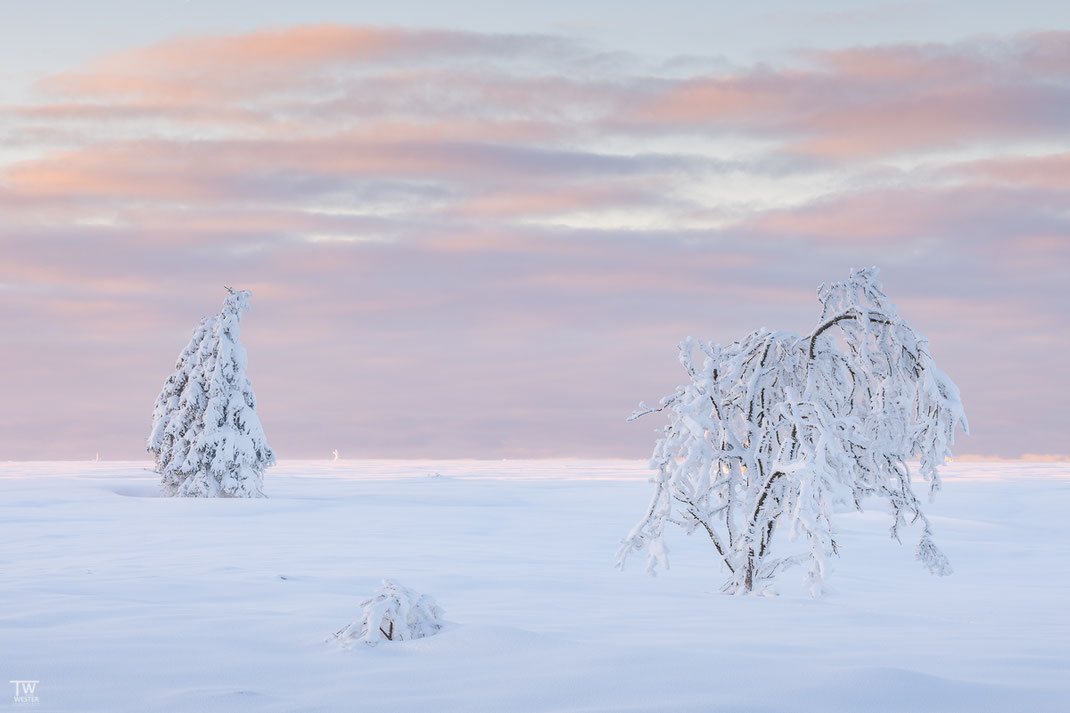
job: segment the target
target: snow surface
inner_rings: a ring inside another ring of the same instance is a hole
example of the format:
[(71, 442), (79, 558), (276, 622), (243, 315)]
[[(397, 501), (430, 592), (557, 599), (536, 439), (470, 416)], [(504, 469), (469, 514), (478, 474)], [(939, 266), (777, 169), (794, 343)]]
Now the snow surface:
[[(156, 498), (158, 477), (142, 463), (0, 463), (0, 685), (8, 685), (0, 710), (71, 711), (496, 711), (949, 712), (1067, 711), (1070, 707), (1070, 467), (1066, 464), (950, 464), (944, 489), (929, 510), (936, 536), (956, 571), (950, 578), (932, 577), (914, 561), (908, 531), (901, 546), (889, 539), (887, 512), (838, 515), (840, 553), (823, 599), (808, 598), (798, 569), (782, 577), (780, 598), (716, 594), (723, 576), (707, 541), (678, 532), (668, 538), (673, 568), (652, 579), (637, 565), (620, 574), (611, 567), (616, 548), (651, 493), (643, 463), (601, 461), (411, 462), (284, 462), (264, 476), (268, 500)], [(327, 638), (355, 618), (385, 576), (436, 598), (450, 624), (435, 637), (344, 649)], [(38, 704), (15, 704), (10, 680), (37, 680)]]

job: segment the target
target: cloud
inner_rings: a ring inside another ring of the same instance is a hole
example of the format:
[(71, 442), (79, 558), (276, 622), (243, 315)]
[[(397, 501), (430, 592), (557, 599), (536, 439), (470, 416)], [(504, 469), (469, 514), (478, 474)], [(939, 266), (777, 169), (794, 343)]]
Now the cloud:
[(1058, 453), (1048, 453), (1042, 454), (1030, 453), (1026, 453), (1017, 458), (1004, 458), (997, 456), (978, 454), (967, 454), (954, 458), (954, 462), (1015, 462), (1038, 463), (1065, 463), (1070, 462), (1070, 455)]
[(743, 226), (757, 234), (802, 237), (823, 244), (899, 242), (899, 247), (910, 247), (932, 241), (969, 240), (981, 245), (1007, 238), (1023, 238), (1038, 234), (1060, 234), (1070, 228), (1070, 218), (1064, 211), (1066, 194), (1049, 185), (1024, 188), (974, 184), (945, 187), (925, 186), (906, 188), (885, 188), (839, 193), (802, 207), (764, 212), (747, 221)]
[(1070, 192), (1070, 152), (1036, 156), (1013, 156), (973, 161), (947, 167), (945, 172), (962, 180), (970, 181), (981, 184), (995, 184), (1006, 187), (1038, 189), (1053, 192)]
[(726, 75), (700, 76), (684, 81), (665, 81), (639, 104), (638, 118), (621, 120), (637, 128), (676, 126), (694, 131), (715, 130), (778, 136), (789, 151), (828, 159), (849, 160), (943, 148), (962, 148), (980, 141), (1066, 139), (1070, 109), (1070, 63), (1063, 62), (1070, 33), (1049, 32), (996, 40), (971, 40), (952, 45), (902, 45), (799, 52), (797, 64), (781, 67), (760, 66)]
[(35, 102), (0, 109), (6, 139), (0, 153), (0, 340), (0, 390), (6, 395), (0, 457), (138, 456), (150, 402), (196, 320), (218, 308), (223, 283), (251, 288), (255, 295), (244, 333), (266, 427), (280, 453), (291, 457), (340, 450), (368, 456), (646, 455), (651, 435), (622, 421), (639, 399), (655, 399), (681, 381), (673, 347), (687, 333), (728, 342), (761, 325), (804, 332), (814, 326), (816, 285), (845, 276), (849, 267), (880, 263), (889, 293), (931, 341), (939, 362), (962, 386), (975, 432), (968, 449), (1000, 457), (1049, 452), (1061, 439), (1057, 405), (1070, 398), (1059, 361), (1069, 347), (1064, 284), (1070, 256), (1066, 33), (1045, 33), (935, 45), (902, 45), (796, 52), (777, 65), (619, 56), (557, 37), (321, 25), (230, 36), (190, 38), (124, 51), (38, 82)]
[(149, 101), (167, 104), (243, 98), (265, 92), (301, 90), (309, 79), (324, 87), (331, 84), (322, 72), (338, 68), (362, 69), (405, 61), (438, 62), (453, 59), (500, 57), (504, 55), (546, 57), (576, 53), (572, 43), (556, 37), (528, 35), (491, 35), (467, 32), (322, 24), (228, 36), (184, 38), (134, 50), (116, 52), (79, 71), (66, 72), (40, 81), (40, 90), (59, 95)]
[[(690, 158), (657, 154), (620, 155), (519, 144), (415, 138), (395, 142), (357, 134), (315, 139), (279, 140), (163, 141), (127, 141), (53, 153), (39, 159), (19, 162), (9, 167), (4, 178), (9, 191), (19, 196), (89, 199), (146, 200), (169, 204), (201, 201), (276, 199), (275, 192), (297, 199), (348, 191), (351, 184), (364, 180), (448, 181), (461, 187), (486, 185), (551, 182), (570, 184), (595, 178), (609, 180), (684, 170), (696, 162)], [(587, 191), (593, 201), (604, 204), (610, 194), (603, 190)], [(580, 194), (573, 194), (569, 207), (581, 208)]]
[(632, 61), (605, 62), (605, 54), (570, 40), (544, 35), (493, 35), (453, 31), (320, 25), (238, 35), (183, 39), (113, 54), (83, 68), (40, 80), (38, 90), (57, 100), (9, 109), (28, 122), (129, 122), (143, 128), (173, 123), (202, 133), (277, 138), (346, 133), (378, 121), (389, 139), (390, 125), (433, 134), (466, 124), (488, 140), (520, 130), (550, 141), (587, 141), (598, 135), (633, 139), (677, 135), (745, 135), (772, 142), (780, 151), (832, 162), (856, 161), (935, 150), (964, 149), (993, 142), (1066, 140), (1070, 122), (1070, 62), (1065, 61), (1070, 33), (1054, 31), (940, 44), (908, 44), (794, 52), (786, 62), (734, 68), (719, 66), (685, 77), (658, 73), (657, 64)]

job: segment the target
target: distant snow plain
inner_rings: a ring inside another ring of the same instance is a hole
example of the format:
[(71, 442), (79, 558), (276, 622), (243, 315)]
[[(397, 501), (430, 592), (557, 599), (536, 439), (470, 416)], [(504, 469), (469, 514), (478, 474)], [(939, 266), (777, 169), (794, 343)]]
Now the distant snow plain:
[[(613, 568), (614, 551), (650, 500), (645, 463), (629, 461), (342, 461), (284, 462), (266, 473), (267, 500), (161, 499), (147, 463), (0, 463), (0, 684), (8, 686), (0, 711), (364, 711), (404, 713), (679, 711), (758, 712), (1065, 712), (1070, 703), (1070, 464), (953, 464), (945, 467), (946, 485), (930, 508), (938, 542), (956, 570), (949, 578), (932, 577), (913, 560), (911, 531), (898, 543), (888, 538), (889, 517), (879, 509), (838, 515), (840, 555), (824, 598), (810, 599), (797, 569), (782, 576), (779, 597), (720, 595), (723, 577), (707, 540), (677, 532), (669, 539), (672, 569), (651, 578), (639, 554), (622, 573)], [(387, 577), (434, 596), (451, 624), (434, 638), (344, 649), (327, 638), (359, 615), (359, 605)], [(15, 703), (11, 681), (35, 681), (36, 703)]]

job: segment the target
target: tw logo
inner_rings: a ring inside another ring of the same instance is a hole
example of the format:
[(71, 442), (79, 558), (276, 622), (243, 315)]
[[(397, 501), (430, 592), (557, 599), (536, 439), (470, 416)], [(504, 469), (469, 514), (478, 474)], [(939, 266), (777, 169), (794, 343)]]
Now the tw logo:
[(40, 703), (39, 698), (36, 694), (36, 688), (40, 680), (13, 680), (8, 682), (14, 685), (14, 703)]

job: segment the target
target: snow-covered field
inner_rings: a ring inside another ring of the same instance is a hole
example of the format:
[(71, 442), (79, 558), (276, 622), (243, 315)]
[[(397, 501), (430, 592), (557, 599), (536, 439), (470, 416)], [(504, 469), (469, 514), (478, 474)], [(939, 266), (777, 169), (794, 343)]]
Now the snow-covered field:
[[(1062, 712), (1070, 710), (1070, 470), (1068, 464), (951, 464), (944, 490), (928, 511), (956, 574), (935, 578), (913, 561), (910, 534), (901, 546), (887, 537), (887, 516), (880, 511), (840, 515), (841, 552), (825, 598), (812, 601), (800, 586), (801, 571), (785, 574), (780, 598), (717, 595), (721, 580), (708, 541), (678, 533), (670, 540), (672, 569), (651, 579), (639, 556), (623, 574), (611, 568), (617, 546), (650, 498), (643, 463), (602, 461), (286, 462), (266, 473), (267, 500), (200, 500), (156, 498), (156, 478), (143, 463), (0, 463), (0, 684), (8, 686), (0, 708), (46, 711), (467, 711), (637, 711)], [(359, 616), (359, 604), (385, 576), (434, 596), (451, 625), (434, 638), (345, 650), (325, 639)], [(35, 680), (38, 703), (14, 703), (12, 680)]]

